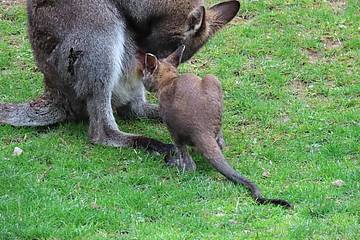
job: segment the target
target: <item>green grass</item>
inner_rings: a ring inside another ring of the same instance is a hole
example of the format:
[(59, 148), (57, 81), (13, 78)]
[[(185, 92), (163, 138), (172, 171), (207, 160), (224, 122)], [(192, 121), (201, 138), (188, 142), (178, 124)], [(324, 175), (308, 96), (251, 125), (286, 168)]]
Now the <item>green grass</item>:
[[(349, 0), (345, 6), (324, 1), (242, 1), (242, 9), (237, 20), (213, 39), (191, 62), (183, 66), (182, 71), (190, 71), (200, 75), (215, 74), (221, 79), (225, 93), (224, 133), (227, 144), (224, 152), (228, 160), (242, 173), (257, 183), (267, 197), (277, 197), (287, 199), (295, 204), (295, 209), (288, 211), (278, 207), (256, 205), (244, 188), (230, 183), (210, 168), (200, 156), (195, 156), (199, 170), (194, 174), (183, 174), (164, 166), (161, 156), (128, 149), (117, 149), (91, 145), (87, 140), (87, 123), (66, 123), (50, 128), (16, 128), (0, 125), (0, 239), (356, 239), (360, 238), (360, 7), (359, 0)], [(42, 77), (35, 67), (27, 37), (25, 10), (19, 6), (6, 9), (0, 5), (0, 102), (19, 102), (31, 100), (42, 92)], [(149, 120), (119, 121), (122, 130), (146, 134), (169, 142), (169, 136), (162, 124)], [(25, 150), (21, 157), (12, 157), (12, 150), (17, 146)], [(346, 184), (337, 188), (331, 183), (339, 178)], [(262, 176), (264, 171), (270, 171), (269, 179)]]

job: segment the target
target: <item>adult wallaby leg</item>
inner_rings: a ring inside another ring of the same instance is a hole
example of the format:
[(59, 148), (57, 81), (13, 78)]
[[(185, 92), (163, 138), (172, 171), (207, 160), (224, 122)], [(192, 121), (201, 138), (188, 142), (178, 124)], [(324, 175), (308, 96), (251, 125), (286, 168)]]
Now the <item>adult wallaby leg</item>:
[[(112, 93), (116, 85), (123, 86), (129, 85), (130, 83), (119, 84), (119, 81), (125, 81), (128, 79), (122, 77), (129, 67), (125, 64), (131, 64), (130, 58), (132, 54), (132, 49), (125, 49), (125, 46), (129, 46), (126, 33), (121, 25), (119, 26), (110, 26), (109, 29), (103, 28), (97, 32), (93, 32), (91, 37), (84, 36), (80, 37), (75, 36), (62, 45), (62, 51), (69, 49), (76, 51), (82, 51), (83, 53), (73, 65), (73, 72), (71, 73), (74, 78), (74, 88), (80, 98), (85, 99), (87, 111), (89, 118), (89, 137), (93, 143), (117, 147), (129, 147), (142, 148), (147, 150), (167, 153), (173, 149), (173, 145), (165, 144), (161, 142), (147, 137), (129, 134), (120, 131), (117, 125), (113, 114), (112, 105)], [(73, 39), (80, 39), (85, 42), (78, 41), (74, 42)], [(128, 95), (124, 93), (123, 97), (127, 99)], [(121, 94), (116, 97), (121, 99)]]
[(0, 104), (0, 124), (7, 124), (18, 127), (23, 126), (46, 126), (55, 124), (61, 122), (65, 121), (67, 118), (67, 114), (63, 106), (59, 100), (58, 102), (59, 97), (56, 96), (57, 94), (49, 92), (45, 92), (42, 96), (38, 98), (38, 99), (28, 103), (14, 104)]
[(173, 149), (173, 145), (163, 143), (154, 139), (149, 138), (142, 136), (125, 133), (119, 130), (114, 118), (111, 106), (111, 98), (107, 92), (103, 91), (97, 93), (93, 95), (87, 99), (87, 107), (89, 115), (90, 126), (89, 127), (89, 134), (90, 138), (93, 143), (100, 144), (117, 147), (127, 147), (142, 148), (146, 150), (159, 152), (162, 153), (170, 153)]

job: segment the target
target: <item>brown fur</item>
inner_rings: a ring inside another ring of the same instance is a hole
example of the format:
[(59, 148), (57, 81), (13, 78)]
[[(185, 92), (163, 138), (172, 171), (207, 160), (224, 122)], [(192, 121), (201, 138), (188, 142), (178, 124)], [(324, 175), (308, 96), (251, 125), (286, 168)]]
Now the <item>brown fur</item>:
[(242, 184), (251, 190), (253, 198), (259, 203), (264, 204), (269, 203), (286, 207), (291, 207), (291, 204), (284, 200), (263, 198), (257, 186), (234, 170), (224, 157), (221, 151), (222, 145), (221, 123), (223, 108), (223, 94), (220, 82), (215, 76), (208, 75), (202, 79), (192, 74), (187, 74), (179, 75), (176, 69), (180, 62), (184, 49), (184, 45), (168, 57), (159, 61), (154, 55), (148, 54), (145, 56), (144, 73), (143, 81), (146, 88), (151, 91), (155, 91), (160, 101), (160, 114), (163, 120), (166, 124), (169, 130), (176, 147), (176, 156), (168, 160), (169, 165), (174, 165), (183, 170), (195, 171), (196, 167), (195, 163), (192, 159), (187, 150), (187, 145), (193, 146), (200, 151), (209, 162), (222, 174), (231, 181), (238, 184)]

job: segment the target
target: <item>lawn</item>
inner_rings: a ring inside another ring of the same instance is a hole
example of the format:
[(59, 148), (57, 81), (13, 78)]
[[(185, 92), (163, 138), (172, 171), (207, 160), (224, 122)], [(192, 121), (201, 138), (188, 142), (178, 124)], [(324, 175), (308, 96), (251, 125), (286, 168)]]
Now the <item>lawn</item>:
[[(87, 137), (87, 123), (64, 123), (53, 127), (39, 128), (17, 128), (0, 125), (0, 239), (306, 239), (360, 239), (360, 4), (358, 0), (303, 1), (242, 1), (242, 10), (232, 24), (214, 38), (190, 61), (181, 68), (183, 72), (189, 71), (199, 75), (214, 74), (220, 78), (225, 92), (225, 109), (223, 126), (226, 143), (224, 153), (231, 164), (243, 174), (258, 184), (265, 196), (287, 199), (296, 206), (292, 210), (255, 204), (247, 190), (240, 186), (233, 185), (212, 169), (201, 156), (195, 155), (199, 170), (192, 174), (184, 174), (164, 165), (162, 156), (137, 150), (109, 148), (90, 144)], [(43, 91), (42, 76), (35, 66), (26, 31), (26, 14), (23, 5), (10, 6), (0, 0), (0, 102), (23, 102), (33, 99)], [(166, 141), (171, 141), (163, 124), (150, 120), (118, 121), (121, 129), (129, 132), (140, 133)], [(25, 152), (16, 158), (12, 154), (15, 147), (21, 147)]]

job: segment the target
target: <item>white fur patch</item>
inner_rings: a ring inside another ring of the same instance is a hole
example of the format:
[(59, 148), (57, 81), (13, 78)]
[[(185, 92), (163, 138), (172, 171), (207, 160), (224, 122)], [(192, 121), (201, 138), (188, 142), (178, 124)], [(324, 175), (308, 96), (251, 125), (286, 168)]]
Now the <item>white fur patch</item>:
[[(131, 56), (132, 62), (129, 69), (124, 69), (125, 64), (123, 62), (126, 58), (124, 57), (126, 53), (125, 39), (125, 33), (123, 29), (121, 29), (117, 35), (117, 43), (116, 47), (113, 52), (115, 56), (118, 61), (115, 66), (117, 70), (114, 71), (117, 75), (113, 77), (117, 80), (114, 83), (112, 94), (112, 102), (115, 107), (125, 105), (133, 101), (138, 101), (139, 98), (145, 101), (144, 87), (142, 81), (136, 75), (136, 61), (135, 56)], [(129, 65), (129, 63), (126, 64)]]
[(112, 50), (113, 58), (114, 59), (116, 59), (114, 66), (115, 70), (114, 68), (112, 79), (116, 79), (113, 83), (114, 85), (112, 86), (113, 88), (117, 81), (118, 82), (120, 77), (124, 74), (124, 65), (123, 60), (124, 62), (125, 48), (125, 31), (123, 26), (119, 26), (116, 30), (116, 34), (113, 51)]

